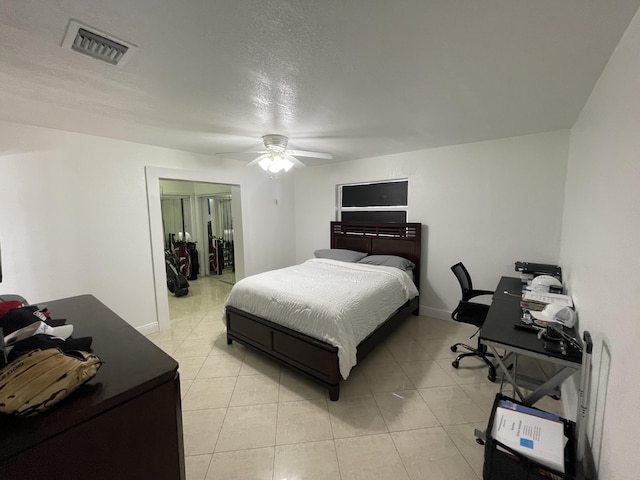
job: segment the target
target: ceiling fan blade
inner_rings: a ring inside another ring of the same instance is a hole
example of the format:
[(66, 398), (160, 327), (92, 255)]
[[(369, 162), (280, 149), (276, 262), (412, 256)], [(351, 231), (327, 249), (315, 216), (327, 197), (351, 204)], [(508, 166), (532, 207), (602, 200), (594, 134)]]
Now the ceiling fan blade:
[[(267, 157), (266, 153), (258, 157), (245, 165), (247, 167), (255, 165), (259, 163), (263, 158)], [(255, 153), (259, 153), (261, 152), (257, 152)]]
[(309, 157), (329, 160), (333, 158), (333, 155), (329, 153), (317, 152), (307, 151), (293, 150), (286, 151), (292, 155), (303, 157)]
[(263, 151), (245, 151), (227, 152), (215, 153), (215, 155), (223, 156), (228, 155), (236, 155), (257, 154), (262, 154), (269, 153), (265, 150), (261, 150)]
[(307, 166), (302, 162), (293, 156), (288, 154), (287, 156), (286, 154), (286, 158), (292, 162), (294, 166), (298, 168), (303, 168)]

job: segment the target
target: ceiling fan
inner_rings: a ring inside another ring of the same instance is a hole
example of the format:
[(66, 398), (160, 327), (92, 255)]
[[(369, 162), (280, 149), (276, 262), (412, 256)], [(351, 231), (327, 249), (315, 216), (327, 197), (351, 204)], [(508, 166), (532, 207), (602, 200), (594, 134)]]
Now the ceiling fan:
[(250, 153), (261, 154), (245, 166), (252, 166), (257, 164), (266, 171), (276, 173), (282, 170), (286, 171), (290, 170), (293, 166), (300, 167), (307, 166), (295, 157), (306, 157), (324, 159), (329, 160), (333, 158), (333, 154), (327, 153), (288, 149), (288, 138), (284, 135), (270, 134), (262, 137), (264, 145), (266, 150), (259, 151), (218, 153), (217, 155), (224, 155), (242, 153)]

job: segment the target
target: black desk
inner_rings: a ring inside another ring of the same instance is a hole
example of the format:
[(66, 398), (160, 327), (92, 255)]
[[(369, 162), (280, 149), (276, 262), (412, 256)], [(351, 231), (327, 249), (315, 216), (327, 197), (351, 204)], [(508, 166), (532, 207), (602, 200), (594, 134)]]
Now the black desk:
[[(495, 291), (492, 303), (483, 326), (480, 332), (480, 341), (488, 347), (496, 357), (497, 362), (504, 376), (513, 386), (520, 401), (531, 406), (541, 398), (557, 389), (562, 382), (581, 369), (582, 363), (582, 357), (570, 357), (559, 354), (550, 353), (543, 348), (543, 341), (539, 339), (535, 333), (514, 328), (513, 324), (519, 321), (522, 312), (520, 305), (522, 286), (519, 278), (509, 277), (502, 277)], [(514, 376), (507, 366), (510, 359), (516, 355), (523, 355), (537, 359), (545, 360), (554, 364), (560, 369), (542, 384), (536, 386), (529, 395), (524, 395)], [(579, 336), (575, 329), (569, 329), (565, 328), (565, 332), (574, 337), (580, 343)], [(506, 355), (501, 359), (497, 354), (497, 349), (505, 349)]]

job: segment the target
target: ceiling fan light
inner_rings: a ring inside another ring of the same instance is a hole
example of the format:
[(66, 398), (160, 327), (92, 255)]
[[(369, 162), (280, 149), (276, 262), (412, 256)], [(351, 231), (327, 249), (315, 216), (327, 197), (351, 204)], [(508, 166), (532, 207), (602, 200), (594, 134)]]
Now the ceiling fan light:
[(270, 165), (268, 169), (268, 171), (274, 173), (278, 173), (280, 169), (276, 163), (274, 162), (276, 161), (271, 160)]
[(261, 155), (247, 163), (247, 166), (253, 166), (257, 164), (264, 170), (273, 173), (277, 173), (283, 170), (287, 172), (293, 167), (306, 167), (305, 163), (298, 160), (297, 156), (307, 157), (331, 160), (334, 156), (329, 153), (287, 149), (288, 143), (288, 139), (285, 135), (270, 134), (263, 136), (263, 141), (266, 150), (261, 151), (216, 153), (216, 155), (227, 156), (234, 154), (256, 153)]
[(288, 171), (294, 164), (284, 156), (278, 153), (272, 152), (267, 157), (259, 162), (260, 166), (264, 169), (268, 171), (273, 173), (277, 173), (283, 170)]
[(279, 154), (275, 154), (273, 157), (273, 164), (275, 169), (276, 167), (276, 171), (279, 171), (283, 169), (284, 165), (284, 161), (285, 161), (283, 156)]
[(258, 163), (261, 168), (266, 171), (269, 171), (272, 164), (272, 159), (268, 156), (263, 157)]

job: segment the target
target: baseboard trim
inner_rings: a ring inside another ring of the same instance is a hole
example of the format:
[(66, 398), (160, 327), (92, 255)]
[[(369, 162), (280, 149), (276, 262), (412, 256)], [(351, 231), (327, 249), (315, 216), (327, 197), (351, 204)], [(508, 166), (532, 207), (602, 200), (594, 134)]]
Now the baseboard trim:
[(427, 305), (420, 305), (420, 315), (427, 316), (438, 319), (447, 320), (451, 320), (451, 312), (426, 306)]
[(136, 328), (137, 331), (146, 336), (159, 331), (159, 327), (157, 322), (153, 322)]

